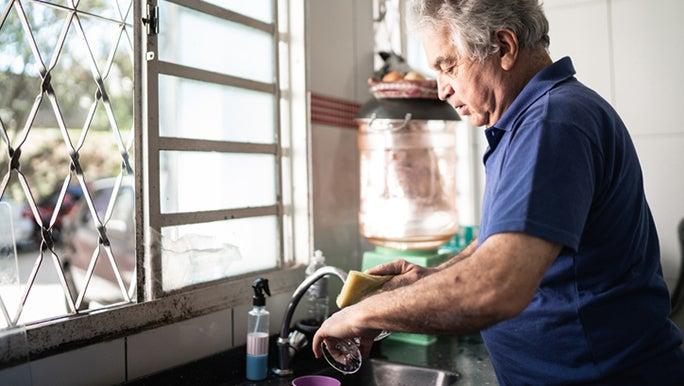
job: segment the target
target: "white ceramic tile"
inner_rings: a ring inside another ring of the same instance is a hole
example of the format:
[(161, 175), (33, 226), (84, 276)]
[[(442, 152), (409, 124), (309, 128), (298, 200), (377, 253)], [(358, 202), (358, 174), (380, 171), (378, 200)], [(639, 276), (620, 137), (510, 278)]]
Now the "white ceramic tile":
[(62, 385), (105, 385), (118, 384), (125, 381), (125, 345), (124, 338), (96, 344), (82, 348), (30, 362), (32, 380), (34, 386), (45, 385), (53, 386)]
[(550, 51), (553, 59), (557, 60), (565, 56), (571, 56), (577, 73), (576, 77), (582, 82), (612, 103), (611, 86), (610, 50), (608, 9), (607, 0), (574, 3), (573, 6), (557, 7), (547, 7), (546, 13), (549, 23)]
[[(247, 324), (247, 316), (248, 311), (252, 308), (252, 303), (248, 304), (237, 306), (233, 308), (233, 338), (232, 343), (233, 347), (240, 346), (246, 344)], [(267, 300), (267, 309), (271, 310), (270, 309), (271, 300), (269, 297)], [(272, 319), (270, 323), (275, 323)]]
[(346, 270), (360, 268), (361, 263), (359, 246), (361, 237), (359, 231), (358, 217), (359, 205), (359, 154), (357, 148), (358, 131), (354, 130), (344, 129), (322, 125), (312, 125), (312, 146), (313, 168), (312, 172), (313, 190), (313, 205), (314, 247), (323, 251), (327, 264), (339, 267)]
[(24, 364), (18, 365), (13, 367), (0, 370), (0, 385), (25, 386), (31, 386), (31, 381), (30, 366), (29, 362)]
[(354, 22), (353, 1), (325, 0), (309, 0), (307, 4), (307, 45), (309, 72), (309, 90), (331, 96), (348, 99), (354, 99), (355, 81)]
[(218, 353), (227, 350), (231, 344), (231, 313), (228, 309), (139, 333), (128, 337), (128, 379), (131, 380)]
[(681, 21), (684, 14), (684, 0), (612, 0), (612, 26), (613, 30), (616, 96), (616, 106), (631, 133), (667, 133), (682, 132), (684, 128), (676, 117), (684, 102), (684, 72), (681, 67), (684, 60), (684, 33), (682, 32)]
[(355, 92), (354, 99), (359, 102), (363, 103), (370, 98), (370, 93), (368, 89), (367, 79), (371, 77), (373, 72), (374, 58), (374, 39), (370, 38), (373, 36), (372, 2), (367, 0), (354, 0), (354, 16), (353, 20), (354, 24), (355, 52), (355, 56), (356, 62), (354, 67), (355, 75)]
[(664, 274), (671, 289), (679, 269), (681, 254), (677, 233), (677, 226), (684, 217), (684, 179), (681, 174), (684, 169), (684, 133), (674, 135), (640, 135), (633, 138), (643, 170), (645, 191), (657, 227), (660, 244), (663, 269)]

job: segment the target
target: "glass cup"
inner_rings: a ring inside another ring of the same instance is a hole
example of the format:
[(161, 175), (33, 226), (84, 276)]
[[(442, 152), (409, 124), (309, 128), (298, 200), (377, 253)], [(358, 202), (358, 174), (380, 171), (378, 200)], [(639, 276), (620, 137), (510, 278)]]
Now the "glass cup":
[[(358, 371), (362, 364), (362, 356), (360, 350), (360, 338), (346, 338), (342, 339), (332, 338), (326, 338), (322, 345), (322, 351), (324, 357), (331, 367), (344, 374), (352, 374)], [(391, 333), (387, 331), (382, 331), (379, 335), (374, 338), (374, 341), (382, 340)]]

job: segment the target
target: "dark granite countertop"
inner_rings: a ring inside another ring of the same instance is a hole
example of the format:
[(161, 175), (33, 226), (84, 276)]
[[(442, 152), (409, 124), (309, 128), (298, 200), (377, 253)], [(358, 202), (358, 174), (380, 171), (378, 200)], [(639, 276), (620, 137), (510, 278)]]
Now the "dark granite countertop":
[[(286, 377), (279, 377), (272, 374), (264, 381), (252, 382), (245, 380), (245, 347), (241, 346), (207, 358), (155, 374), (130, 382), (131, 385), (251, 385), (257, 386), (266, 385), (290, 385), (293, 378), (304, 375), (323, 373), (333, 376), (341, 380), (343, 385), (354, 382), (345, 381), (345, 376), (332, 371), (323, 358), (318, 360), (313, 357), (309, 345), (293, 358), (294, 375)], [(374, 346), (371, 357), (392, 362), (439, 369), (454, 372), (460, 374), (458, 385), (497, 385), (496, 378), (487, 352), (479, 335), (455, 337), (445, 336), (438, 338), (437, 342), (429, 346), (418, 346), (386, 340), (378, 343)], [(272, 368), (275, 363), (275, 345), (271, 344), (272, 349), (269, 355), (269, 364)], [(271, 337), (271, 343), (275, 342), (276, 337)]]

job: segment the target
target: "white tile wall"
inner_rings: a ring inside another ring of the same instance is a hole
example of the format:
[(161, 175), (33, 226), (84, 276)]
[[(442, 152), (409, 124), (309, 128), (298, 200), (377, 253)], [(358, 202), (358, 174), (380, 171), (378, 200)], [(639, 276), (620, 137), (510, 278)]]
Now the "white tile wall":
[(684, 59), (684, 33), (680, 27), (684, 9), (684, 0), (585, 0), (581, 1), (559, 0), (546, 0), (545, 7), (550, 23), (551, 51), (555, 57), (570, 52), (578, 71), (578, 78), (605, 96), (612, 77), (613, 104), (632, 134), (644, 174), (644, 186), (659, 234), (664, 274), (671, 287), (678, 272), (682, 252), (676, 236), (677, 225), (684, 216), (684, 150), (684, 123), (677, 118), (684, 102), (684, 71), (680, 70)]
[(356, 55), (354, 46), (354, 15), (353, 1), (323, 0), (309, 0), (308, 4), (307, 46), (309, 61), (309, 80), (310, 90), (321, 94), (349, 99), (354, 99), (356, 81), (355, 77)]
[(33, 385), (37, 386), (44, 385), (48, 386), (69, 385), (105, 385), (118, 384), (125, 381), (125, 347), (124, 338), (96, 344), (75, 350), (41, 359), (30, 362), (31, 373)]
[(359, 156), (357, 148), (358, 131), (322, 125), (314, 125), (312, 130), (313, 184), (314, 247), (324, 252), (327, 263), (345, 269), (359, 269), (361, 265), (359, 243), (361, 238), (358, 226), (359, 194)]
[(131, 380), (205, 357), (227, 350), (231, 347), (232, 337), (232, 324), (231, 309), (221, 311), (139, 333), (128, 337), (128, 379)]
[(684, 133), (679, 134), (655, 135), (640, 135), (634, 136), (633, 140), (641, 161), (647, 198), (657, 225), (661, 248), (661, 252), (664, 275), (671, 289), (679, 269), (681, 254), (677, 233), (677, 226), (684, 217)]
[(616, 103), (617, 109), (632, 133), (644, 134), (663, 133), (684, 133), (684, 124), (681, 119), (677, 119), (684, 103), (684, 72), (681, 67), (684, 62), (684, 33), (682, 29), (682, 19), (684, 15), (684, 0), (612, 0), (612, 16), (614, 40)]
[(372, 2), (367, 0), (340, 1), (336, 0), (308, 0), (307, 5), (308, 12), (307, 37), (308, 49), (309, 91), (344, 99), (362, 102), (369, 98), (366, 82), (373, 70), (373, 47)]
[(364, 0), (354, 0), (354, 43), (356, 60), (354, 66), (356, 87), (355, 88), (354, 100), (360, 102), (364, 102), (370, 98), (370, 93), (368, 89), (367, 79), (371, 76), (373, 70), (374, 58), (374, 41), (369, 37), (373, 36), (372, 5), (372, 1)]
[(557, 60), (565, 56), (570, 56), (577, 72), (576, 77), (587, 86), (593, 89), (607, 100), (613, 103), (612, 96), (608, 8), (607, 0), (593, 0), (595, 1), (574, 2), (572, 7), (564, 6), (553, 6), (554, 2), (545, 2), (545, 10), (549, 22), (550, 50), (553, 60)]

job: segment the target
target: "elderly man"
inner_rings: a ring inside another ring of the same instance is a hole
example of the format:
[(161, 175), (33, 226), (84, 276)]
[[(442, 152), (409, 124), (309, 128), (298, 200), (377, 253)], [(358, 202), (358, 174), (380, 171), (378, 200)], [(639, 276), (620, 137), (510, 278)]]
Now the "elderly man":
[(618, 384), (684, 384), (684, 355), (681, 334), (668, 317), (670, 308), (667, 288), (662, 276), (656, 230), (645, 196), (639, 162), (627, 129), (615, 111), (601, 97), (577, 81), (569, 57), (553, 63), (548, 54), (548, 23), (537, 0), (425, 0), (412, 2), (410, 15), (422, 36), (429, 62), (438, 73), (439, 95), (476, 126), (484, 126), (489, 148), (483, 158), (487, 176), (479, 238), (465, 251), (436, 269), (426, 269), (400, 261), (372, 269), (370, 273), (399, 275), (386, 284), (385, 290), (335, 314), (322, 325), (314, 340), (314, 351), (319, 357), (322, 338), (362, 337), (362, 350), (367, 352), (378, 330), (457, 334), (481, 331), (500, 384), (556, 384), (585, 383)]

